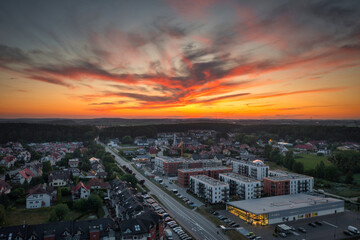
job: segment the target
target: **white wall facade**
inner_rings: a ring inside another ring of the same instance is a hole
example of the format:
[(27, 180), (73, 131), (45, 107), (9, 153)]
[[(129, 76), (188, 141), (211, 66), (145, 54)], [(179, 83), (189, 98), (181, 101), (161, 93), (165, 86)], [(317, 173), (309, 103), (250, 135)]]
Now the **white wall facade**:
[(50, 205), (51, 196), (45, 193), (41, 193), (43, 194), (33, 194), (29, 195), (26, 199), (26, 208), (34, 208), (49, 207)]
[[(206, 181), (197, 178), (197, 176), (191, 176), (190, 179), (190, 186), (194, 186), (191, 189), (196, 195), (204, 199), (208, 202), (213, 203), (218, 203), (227, 202), (229, 198), (229, 184), (225, 183), (220, 185), (214, 185)], [(203, 187), (204, 188), (203, 193), (201, 193), (201, 187)]]

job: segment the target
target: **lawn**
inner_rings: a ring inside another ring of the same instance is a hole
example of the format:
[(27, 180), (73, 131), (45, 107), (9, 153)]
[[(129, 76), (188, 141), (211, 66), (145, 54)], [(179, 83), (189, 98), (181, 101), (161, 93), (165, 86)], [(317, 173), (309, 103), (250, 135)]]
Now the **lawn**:
[(48, 207), (50, 208), (27, 209), (21, 208), (20, 209), (8, 210), (6, 212), (6, 225), (10, 226), (13, 225), (20, 225), (24, 224), (24, 222), (31, 225), (44, 223), (48, 222), (50, 215), (50, 214), (52, 207)]
[(304, 169), (305, 171), (313, 169), (315, 169), (316, 165), (320, 163), (322, 161), (324, 162), (325, 166), (329, 166), (333, 164), (327, 160), (327, 156), (319, 156), (312, 154), (299, 154), (295, 156), (295, 160), (304, 164)]

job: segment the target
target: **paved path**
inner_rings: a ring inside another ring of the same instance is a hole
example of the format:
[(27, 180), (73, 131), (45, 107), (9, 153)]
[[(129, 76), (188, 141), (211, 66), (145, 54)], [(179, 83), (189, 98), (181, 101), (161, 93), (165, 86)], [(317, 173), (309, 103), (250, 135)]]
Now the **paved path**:
[(179, 222), (181, 226), (187, 230), (194, 238), (204, 240), (224, 240), (228, 239), (213, 223), (200, 214), (185, 207), (174, 199), (161, 189), (142, 175), (136, 171), (134, 167), (130, 163), (125, 161), (121, 158), (109, 148), (103, 144), (101, 144), (105, 147), (106, 151), (110, 152), (115, 155), (115, 160), (121, 165), (125, 165), (134, 172), (137, 173), (136, 176), (138, 180), (145, 180), (145, 186), (150, 189), (150, 193), (156, 195), (172, 217)]

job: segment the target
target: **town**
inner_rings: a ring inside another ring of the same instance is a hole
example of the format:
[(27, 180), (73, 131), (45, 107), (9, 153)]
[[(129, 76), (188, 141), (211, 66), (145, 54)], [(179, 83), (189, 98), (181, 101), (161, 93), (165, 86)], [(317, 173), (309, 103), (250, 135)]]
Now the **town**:
[(265, 135), (192, 129), (184, 132), (160, 132), (154, 137), (126, 135), (118, 138), (108, 138), (101, 135), (92, 140), (71, 142), (6, 142), (0, 146), (1, 161), (0, 200), (1, 239), (59, 239), (69, 236), (78, 239), (271, 239), (277, 237), (285, 237), (289, 239), (337, 239), (358, 234), (357, 229), (360, 217), (358, 212), (360, 192), (357, 181), (359, 174), (354, 166), (347, 166), (349, 159), (358, 159), (360, 147), (358, 142), (317, 140), (269, 138)]

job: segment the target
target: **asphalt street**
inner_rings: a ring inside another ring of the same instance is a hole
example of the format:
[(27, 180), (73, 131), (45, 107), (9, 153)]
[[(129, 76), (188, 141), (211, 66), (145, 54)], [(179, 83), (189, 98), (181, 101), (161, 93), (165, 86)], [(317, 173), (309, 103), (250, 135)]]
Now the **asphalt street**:
[(103, 145), (106, 149), (106, 151), (110, 152), (115, 156), (115, 160), (121, 165), (125, 165), (134, 172), (137, 172), (136, 176), (138, 180), (145, 180), (145, 185), (150, 191), (150, 193), (156, 195), (160, 200), (169, 214), (184, 228), (191, 234), (194, 238), (203, 240), (223, 240), (228, 239), (217, 226), (200, 214), (193, 210), (189, 209), (185, 207), (170, 196), (153, 183), (151, 182), (142, 175), (136, 171), (132, 165), (121, 158), (107, 146)]

